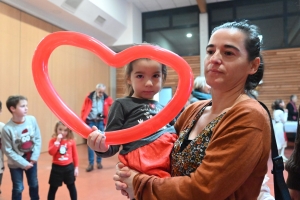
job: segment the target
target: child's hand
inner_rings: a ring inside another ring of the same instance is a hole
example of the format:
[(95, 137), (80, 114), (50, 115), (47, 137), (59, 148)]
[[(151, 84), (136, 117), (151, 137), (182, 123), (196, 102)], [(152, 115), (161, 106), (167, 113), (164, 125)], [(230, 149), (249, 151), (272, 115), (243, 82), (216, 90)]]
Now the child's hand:
[(62, 134), (58, 134), (57, 136), (57, 140), (56, 141), (60, 142), (63, 137), (63, 135)]
[(105, 144), (106, 139), (105, 134), (100, 132), (97, 128), (98, 127), (93, 126), (92, 129), (95, 130), (91, 133), (89, 135), (87, 139), (87, 143), (89, 147), (95, 151), (100, 152), (106, 152), (109, 148), (109, 146)]
[(34, 164), (30, 163), (23, 169), (27, 170), (33, 167), (33, 165)]
[(77, 177), (79, 173), (78, 168), (79, 167), (75, 167), (74, 172), (74, 176)]
[(30, 163), (33, 165), (38, 161), (30, 160)]

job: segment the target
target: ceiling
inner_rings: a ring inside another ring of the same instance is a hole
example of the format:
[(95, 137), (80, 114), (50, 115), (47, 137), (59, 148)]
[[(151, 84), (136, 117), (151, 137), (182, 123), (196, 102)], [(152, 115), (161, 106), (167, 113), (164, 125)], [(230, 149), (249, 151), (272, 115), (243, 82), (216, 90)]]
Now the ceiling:
[[(80, 32), (93, 37), (110, 47), (118, 46), (122, 46), (122, 42), (118, 42), (122, 36), (124, 41), (128, 39), (130, 44), (135, 43), (134, 39), (137, 38), (141, 41), (141, 29), (139, 33), (136, 28), (138, 23), (141, 28), (141, 22), (136, 19), (141, 17), (140, 13), (188, 6), (197, 5), (197, 1), (204, 2), (205, 0), (108, 0), (30, 0), (0, 0), (0, 1), (8, 4), (34, 16), (53, 24), (65, 30)], [(207, 3), (213, 3), (227, 0), (206, 0)], [(131, 35), (132, 41), (128, 35), (128, 31)], [(130, 20), (136, 22), (134, 26)], [(135, 15), (131, 13), (139, 13)], [(123, 45), (126, 49), (126, 44)]]
[[(127, 0), (128, 2), (132, 2), (141, 12), (145, 12), (161, 10), (168, 9), (183, 7), (195, 5), (197, 5), (197, 0)], [(227, 0), (206, 0), (206, 3), (213, 3), (225, 1), (229, 1)]]

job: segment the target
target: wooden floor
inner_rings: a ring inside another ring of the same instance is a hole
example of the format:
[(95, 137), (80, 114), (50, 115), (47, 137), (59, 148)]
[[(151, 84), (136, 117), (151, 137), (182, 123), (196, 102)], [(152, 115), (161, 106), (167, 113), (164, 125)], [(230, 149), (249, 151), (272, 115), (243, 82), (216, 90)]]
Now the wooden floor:
[[(115, 172), (115, 165), (118, 161), (117, 156), (109, 158), (103, 159), (103, 169), (99, 170), (95, 169), (91, 172), (86, 172), (85, 169), (88, 163), (87, 158), (87, 149), (86, 145), (78, 145), (79, 161), (79, 175), (76, 181), (77, 192), (78, 196), (78, 200), (93, 200), (104, 199), (113, 200), (126, 199), (119, 192), (115, 190), (114, 181), (113, 183), (112, 177)], [(51, 167), (51, 156), (47, 153), (42, 153), (38, 162), (38, 171), (39, 187), (40, 199), (43, 200), (47, 199), (48, 187), (49, 189), (48, 180), (49, 176)], [(6, 163), (5, 164), (6, 168), (3, 175), (2, 185), (1, 187), (2, 193), (0, 196), (0, 200), (11, 200), (11, 194), (12, 184), (10, 178), (10, 174), (8, 169)], [(56, 195), (56, 199), (61, 200), (69, 200), (69, 194), (67, 189), (64, 184), (63, 186), (59, 188)], [(272, 163), (270, 159), (268, 163), (269, 168), (268, 172), (270, 179), (268, 184), (273, 194), (273, 181), (271, 172)], [(24, 178), (24, 183), (25, 188), (23, 192), (23, 200), (30, 200), (29, 196), (28, 189), (26, 182), (26, 178)], [(289, 157), (293, 149), (292, 143), (288, 147), (286, 150), (286, 156)], [(286, 178), (286, 172), (284, 172), (285, 176)]]

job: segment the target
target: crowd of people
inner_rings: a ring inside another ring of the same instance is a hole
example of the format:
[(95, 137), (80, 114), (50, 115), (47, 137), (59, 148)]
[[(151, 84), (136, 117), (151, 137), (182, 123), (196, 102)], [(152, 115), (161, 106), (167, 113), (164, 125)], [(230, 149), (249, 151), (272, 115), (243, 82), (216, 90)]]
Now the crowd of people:
[[(41, 149), (41, 136), (38, 124), (34, 116), (27, 115), (28, 109), (28, 101), (26, 97), (21, 95), (9, 96), (6, 102), (7, 109), (12, 115), (11, 119), (5, 124), (0, 122), (0, 137), (1, 141), (0, 156), (0, 195), (1, 189), (2, 178), (5, 166), (3, 156), (5, 154), (7, 158), (7, 164), (10, 172), (12, 183), (12, 200), (21, 200), (24, 188), (23, 181), (23, 173), (25, 173), (29, 189), (30, 200), (36, 200), (40, 199), (39, 190), (39, 186), (37, 174), (37, 162), (39, 158)], [(73, 133), (70, 129), (59, 121), (55, 124), (53, 137), (49, 142), (48, 151), (52, 158), (52, 166), (49, 179), (49, 189), (47, 199), (54, 200), (58, 188), (64, 183), (67, 187), (72, 200), (77, 200), (77, 192), (75, 184), (76, 177), (79, 173), (78, 166), (78, 156), (76, 144)], [(96, 85), (96, 89), (87, 96), (82, 107), (82, 118), (90, 127), (94, 126), (103, 131), (106, 123), (106, 118), (109, 108), (113, 101), (111, 97), (104, 93), (105, 89), (105, 85), (100, 83)], [(88, 148), (88, 158), (89, 164), (86, 170), (88, 172), (93, 171), (94, 155), (94, 151)], [(101, 157), (97, 157), (97, 168), (102, 169)], [(2, 103), (0, 100), (0, 113), (2, 110)]]
[[(140, 124), (156, 115), (164, 108), (153, 98), (161, 89), (167, 77), (167, 66), (149, 58), (140, 58), (132, 61), (125, 67), (125, 80), (127, 88), (127, 95), (114, 101), (105, 92), (106, 86), (100, 83), (96, 85), (96, 89), (88, 94), (82, 106), (81, 119), (93, 129), (87, 138), (88, 150), (88, 165), (86, 172), (94, 170), (95, 154), (97, 169), (103, 169), (101, 159), (114, 156), (117, 152), (120, 162), (116, 164), (116, 173), (113, 177), (117, 190), (130, 199), (225, 199), (262, 200), (273, 199), (267, 184), (268, 179), (267, 174), (271, 143), (271, 126), (267, 112), (262, 108), (253, 92), (262, 79), (264, 72), (258, 27), (245, 21), (228, 22), (214, 28), (206, 48), (204, 76), (195, 77), (194, 86), (188, 105), (182, 111), (174, 123), (168, 124), (145, 138), (122, 145), (107, 145), (104, 131), (111, 131), (129, 128)], [(0, 123), (2, 152), (6, 155), (12, 182), (12, 200), (22, 199), (23, 183), (23, 172), (27, 176), (30, 199), (35, 200), (40, 199), (37, 172), (37, 162), (40, 156), (41, 140), (39, 127), (34, 116), (27, 115), (27, 98), (20, 95), (8, 97), (6, 107), (13, 116), (5, 125)], [(53, 135), (48, 145), (48, 151), (52, 158), (52, 165), (49, 180), (48, 200), (53, 200), (58, 189), (64, 183), (67, 187), (72, 200), (77, 200), (77, 192), (75, 182), (78, 175), (78, 155), (72, 131), (61, 122), (56, 122)], [(273, 125), (279, 154), (286, 163), (288, 174), (287, 182), (292, 199), (300, 199), (300, 156), (299, 137), (296, 138), (295, 151), (289, 159), (284, 154), (287, 143), (283, 124), (288, 120), (298, 122), (297, 95), (292, 95), (286, 107), (283, 99), (276, 99), (272, 105), (273, 113)], [(0, 151), (0, 187), (4, 168), (3, 156)], [(2, 107), (0, 101), (0, 113)]]

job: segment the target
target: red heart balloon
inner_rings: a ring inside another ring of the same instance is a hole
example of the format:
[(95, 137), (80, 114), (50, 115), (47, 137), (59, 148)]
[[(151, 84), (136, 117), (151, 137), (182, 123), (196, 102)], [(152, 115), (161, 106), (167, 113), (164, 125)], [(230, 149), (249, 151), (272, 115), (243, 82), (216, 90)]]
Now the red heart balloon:
[(64, 31), (52, 33), (48, 35), (40, 42), (35, 51), (32, 62), (32, 69), (34, 81), (37, 89), (40, 95), (44, 101), (51, 110), (65, 125), (86, 139), (93, 130), (67, 106), (58, 95), (49, 78), (48, 71), (48, 61), (50, 56), (54, 49), (61, 45), (70, 45), (82, 48), (90, 51), (94, 53), (104, 61), (107, 65), (119, 68), (124, 66), (133, 60), (140, 58), (147, 58), (155, 60), (173, 68), (179, 76), (178, 87), (174, 96), (164, 109), (152, 118), (136, 126), (126, 129), (116, 131), (106, 132), (107, 144), (122, 144), (141, 139), (155, 132), (174, 119), (184, 106), (188, 99), (192, 89), (193, 75), (190, 67), (184, 59), (172, 52), (156, 46), (148, 45), (139, 45), (131, 47), (119, 53), (114, 52), (106, 46), (94, 38), (87, 35), (75, 32)]

